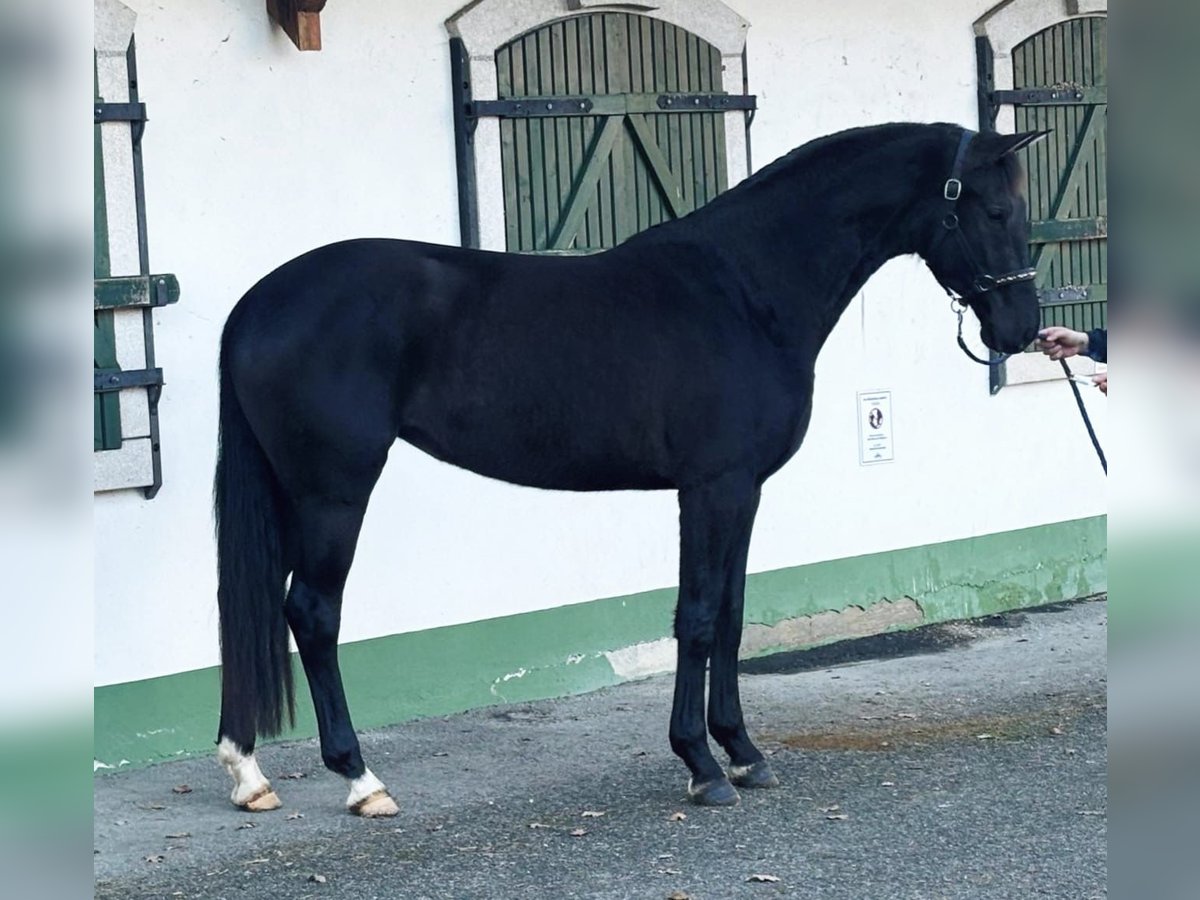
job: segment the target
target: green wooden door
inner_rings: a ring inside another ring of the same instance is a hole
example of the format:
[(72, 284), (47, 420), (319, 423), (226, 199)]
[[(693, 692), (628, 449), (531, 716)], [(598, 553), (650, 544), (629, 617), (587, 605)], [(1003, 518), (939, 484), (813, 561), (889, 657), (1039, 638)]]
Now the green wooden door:
[(617, 245), (635, 233), (704, 204), (727, 187), (723, 112), (663, 113), (664, 95), (716, 94), (722, 91), (720, 54), (713, 46), (684, 30), (644, 15), (607, 13), (576, 16), (545, 25), (503, 46), (496, 54), (499, 98), (585, 98), (591, 115), (503, 117), (500, 124), (508, 250), (523, 252), (591, 252)]
[(1108, 262), (1107, 257), (1107, 162), (1106, 141), (1107, 103), (1107, 18), (1088, 16), (1059, 23), (1023, 41), (1013, 50), (1014, 91), (1031, 90), (1042, 94), (1030, 103), (1016, 102), (1015, 131), (1051, 130), (1049, 137), (1024, 151), (1028, 176), (1033, 259), (1043, 306), (1043, 323), (1083, 330), (1106, 326)]

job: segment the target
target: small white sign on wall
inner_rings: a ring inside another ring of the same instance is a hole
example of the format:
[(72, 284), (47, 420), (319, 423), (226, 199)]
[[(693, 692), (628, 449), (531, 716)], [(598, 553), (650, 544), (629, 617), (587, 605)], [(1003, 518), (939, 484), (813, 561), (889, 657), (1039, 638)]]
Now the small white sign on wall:
[(893, 440), (893, 429), (890, 391), (858, 392), (860, 465), (870, 465), (894, 461)]

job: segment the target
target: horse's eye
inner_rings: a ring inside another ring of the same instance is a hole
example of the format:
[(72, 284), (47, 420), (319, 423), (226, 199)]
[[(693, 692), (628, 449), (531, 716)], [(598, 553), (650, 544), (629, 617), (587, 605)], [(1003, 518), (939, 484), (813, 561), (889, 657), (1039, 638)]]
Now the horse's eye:
[(1007, 217), (1006, 212), (1004, 208), (996, 206), (987, 208), (987, 215), (992, 219), (998, 221), (1004, 221)]

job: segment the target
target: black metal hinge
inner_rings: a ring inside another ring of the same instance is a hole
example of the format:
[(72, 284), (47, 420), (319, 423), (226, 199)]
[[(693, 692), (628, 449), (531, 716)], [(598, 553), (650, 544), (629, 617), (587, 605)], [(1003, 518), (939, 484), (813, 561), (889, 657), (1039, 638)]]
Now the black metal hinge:
[[(148, 396), (150, 417), (153, 424), (157, 415), (157, 407), (164, 382), (162, 368), (151, 368), (138, 370), (94, 369), (94, 393), (110, 393), (132, 388), (146, 387)], [(154, 448), (157, 452), (157, 434), (152, 435)]]
[(475, 118), (485, 117), (524, 118), (557, 116), (586, 115), (592, 111), (594, 105), (592, 100), (586, 97), (560, 97), (556, 98), (538, 98), (474, 101), (468, 104), (468, 116)]
[(1061, 305), (1087, 302), (1091, 297), (1091, 292), (1087, 286), (1065, 286), (1040, 289), (1038, 293), (1039, 304), (1043, 306)]
[(494, 100), (478, 100), (467, 103), (466, 116), (471, 119), (486, 117), (515, 118), (530, 118), (576, 116), (601, 116), (668, 113), (677, 114), (742, 110), (751, 111), (756, 109), (756, 96), (718, 93), (696, 94), (645, 94), (631, 93), (582, 96), (509, 98)]
[(145, 387), (152, 389), (156, 393), (164, 384), (162, 368), (151, 368), (138, 370), (94, 369), (94, 393), (107, 393), (130, 388)]
[(745, 95), (711, 94), (664, 94), (657, 98), (657, 105), (665, 111), (724, 110), (756, 110), (756, 95)]
[(94, 104), (95, 125), (104, 122), (131, 122), (132, 137), (135, 144), (140, 143), (147, 119), (145, 102), (109, 102), (99, 101)]
[(1064, 88), (1054, 87), (991, 91), (991, 100), (995, 105), (1013, 104), (1027, 106), (1062, 105), (1107, 105), (1107, 86), (1081, 86)]
[(147, 121), (146, 108), (145, 104), (141, 102), (126, 102), (122, 103), (101, 101), (94, 104), (95, 123), (115, 121), (143, 122)]

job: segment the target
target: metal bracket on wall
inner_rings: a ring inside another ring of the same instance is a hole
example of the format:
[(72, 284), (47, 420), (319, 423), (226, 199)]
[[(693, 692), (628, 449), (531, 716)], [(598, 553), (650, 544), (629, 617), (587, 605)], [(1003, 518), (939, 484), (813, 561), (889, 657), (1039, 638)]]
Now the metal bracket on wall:
[(130, 122), (132, 138), (135, 144), (140, 142), (147, 119), (146, 106), (143, 102), (111, 103), (102, 101), (94, 104), (94, 121), (96, 125), (105, 122)]
[(102, 369), (94, 369), (94, 393), (104, 393), (142, 387), (147, 388), (151, 403), (157, 404), (164, 383), (162, 368), (148, 368), (136, 370)]
[(158, 308), (178, 302), (180, 290), (177, 277), (172, 274), (157, 274), (94, 279), (94, 308), (98, 310), (140, 307)]
[(145, 103), (139, 102), (120, 103), (100, 102), (95, 104), (94, 111), (94, 119), (95, 123), (115, 121), (143, 122), (147, 120)]

